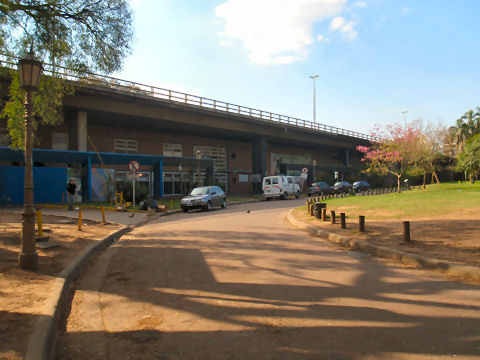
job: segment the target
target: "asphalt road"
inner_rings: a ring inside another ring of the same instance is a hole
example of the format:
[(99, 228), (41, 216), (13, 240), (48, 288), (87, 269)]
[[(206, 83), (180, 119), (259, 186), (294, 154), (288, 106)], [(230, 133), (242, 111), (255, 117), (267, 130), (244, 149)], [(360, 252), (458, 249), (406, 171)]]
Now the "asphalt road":
[(58, 341), (57, 359), (343, 359), (349, 360), (408, 359), (480, 359), (480, 287), (448, 281), (437, 274), (393, 264), (358, 253), (346, 251), (290, 227), (283, 217), (289, 208), (302, 204), (305, 200), (286, 200), (233, 206), (208, 212), (196, 212), (169, 216), (137, 229), (103, 252), (89, 268), (78, 285), (65, 331)]

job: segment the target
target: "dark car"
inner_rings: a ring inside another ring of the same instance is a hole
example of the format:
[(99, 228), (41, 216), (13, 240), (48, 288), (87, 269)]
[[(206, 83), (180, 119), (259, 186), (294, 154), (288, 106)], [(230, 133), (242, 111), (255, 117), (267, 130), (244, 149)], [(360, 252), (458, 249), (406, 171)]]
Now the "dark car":
[(341, 193), (347, 193), (351, 191), (352, 189), (352, 184), (346, 181), (342, 181), (334, 184), (333, 189), (334, 193), (338, 194)]
[(184, 212), (194, 209), (202, 209), (208, 212), (212, 207), (219, 206), (225, 209), (226, 205), (226, 195), (220, 187), (216, 186), (205, 186), (199, 187), (193, 189), (189, 195), (181, 199), (180, 204), (181, 207)]
[(369, 184), (367, 181), (358, 181), (353, 183), (353, 189), (355, 192), (359, 192), (366, 191), (370, 189), (370, 185)]
[(325, 195), (333, 193), (332, 187), (325, 182), (315, 182), (317, 183), (312, 183), (310, 187), (308, 187), (308, 196), (317, 195)]

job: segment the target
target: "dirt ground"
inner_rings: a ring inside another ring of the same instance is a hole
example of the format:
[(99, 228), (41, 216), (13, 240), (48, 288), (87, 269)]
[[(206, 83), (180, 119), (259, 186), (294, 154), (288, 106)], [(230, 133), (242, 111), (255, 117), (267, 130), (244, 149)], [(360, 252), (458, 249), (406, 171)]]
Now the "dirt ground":
[(85, 247), (95, 241), (99, 241), (112, 232), (122, 227), (116, 224), (109, 224), (105, 225), (87, 220), (82, 221), (82, 232), (78, 231), (77, 220), (54, 216), (43, 216), (44, 234), (49, 236), (49, 242), (58, 244), (57, 247), (46, 249), (37, 248), (39, 265), (36, 272), (23, 271), (17, 265), (20, 248), (22, 218), (20, 212), (13, 213), (0, 210), (0, 354), (0, 359), (23, 359), (30, 335), (38, 318), (44, 314), (43, 307), (49, 296), (50, 288), (55, 278)]
[[(305, 210), (296, 209), (293, 214), (296, 218), (318, 226), (325, 230), (358, 239), (365, 240), (372, 244), (397, 249), (403, 251), (428, 257), (467, 265), (480, 266), (480, 213), (463, 214), (460, 219), (452, 215), (446, 215), (442, 217), (430, 218), (426, 217), (410, 222), (410, 232), (411, 242), (407, 245), (403, 244), (403, 225), (401, 220), (369, 220), (367, 215), (365, 222), (366, 233), (358, 232), (358, 219), (348, 218), (348, 209), (344, 208), (333, 209), (326, 209), (329, 216), (331, 210), (336, 210), (336, 224), (331, 224), (329, 219), (325, 222), (308, 215)], [(340, 217), (340, 212), (345, 212), (347, 228), (341, 230)]]

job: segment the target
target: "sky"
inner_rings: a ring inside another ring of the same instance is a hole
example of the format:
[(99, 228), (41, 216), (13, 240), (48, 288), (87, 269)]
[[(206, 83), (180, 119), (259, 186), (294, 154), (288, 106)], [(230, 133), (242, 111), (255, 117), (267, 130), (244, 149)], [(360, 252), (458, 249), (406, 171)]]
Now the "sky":
[(377, 125), (409, 122), (419, 119), (451, 125), (467, 111), (480, 105), (480, 29), (478, 17), (480, 13), (480, 1), (473, 0), (194, 0), (129, 0), (133, 11), (135, 37), (131, 54), (126, 60), (122, 71), (112, 75), (119, 78), (307, 120), (313, 120), (313, 87), (315, 82), (316, 122), (368, 134)]

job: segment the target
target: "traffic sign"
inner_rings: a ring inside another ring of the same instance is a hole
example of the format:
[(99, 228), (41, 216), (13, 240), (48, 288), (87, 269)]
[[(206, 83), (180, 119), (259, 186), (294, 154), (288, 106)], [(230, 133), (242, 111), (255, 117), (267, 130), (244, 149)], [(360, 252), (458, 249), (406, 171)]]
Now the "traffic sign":
[(307, 174), (308, 174), (308, 168), (303, 168), (302, 171), (302, 173)]
[(130, 160), (129, 167), (130, 171), (135, 172), (133, 173), (138, 173), (138, 172), (140, 168), (140, 163), (139, 165), (138, 161), (132, 160), (131, 162)]

